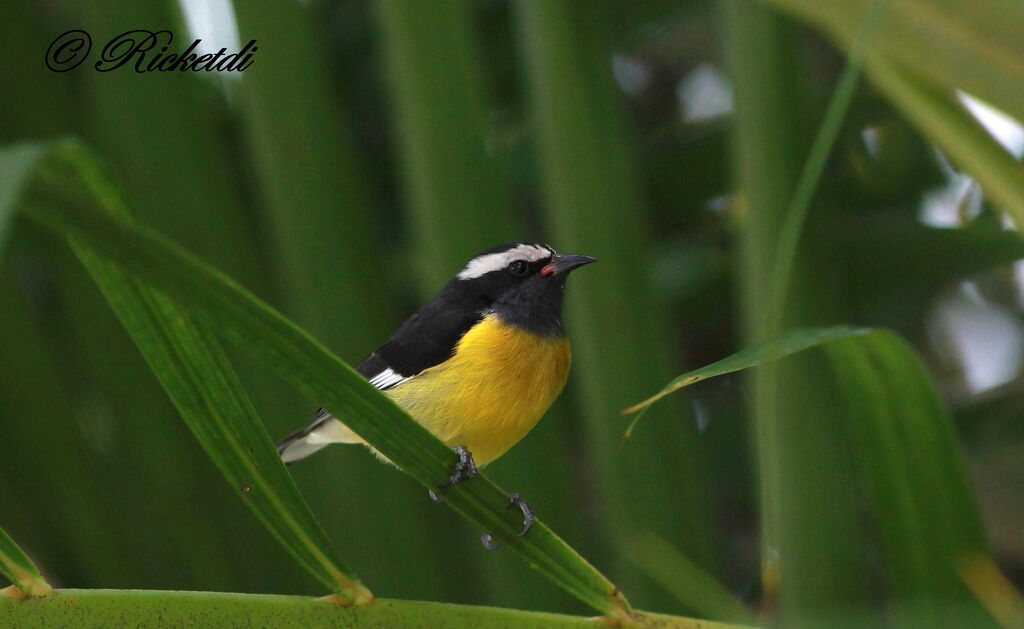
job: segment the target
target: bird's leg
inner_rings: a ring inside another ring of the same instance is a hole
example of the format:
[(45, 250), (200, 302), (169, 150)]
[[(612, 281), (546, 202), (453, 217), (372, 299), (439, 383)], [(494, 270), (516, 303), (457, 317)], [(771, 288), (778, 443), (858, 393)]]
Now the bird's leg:
[[(478, 470), (471, 453), (466, 446), (456, 446), (452, 449), (458, 454), (459, 458), (457, 462), (451, 468), (452, 471), (450, 476), (448, 482), (438, 487), (438, 489), (444, 490), (448, 489), (456, 484), (470, 479), (477, 475)], [(441, 500), (433, 490), (428, 490), (429, 497), (435, 502), (441, 502)]]
[[(476, 476), (478, 470), (471, 453), (466, 446), (456, 446), (452, 449), (459, 455), (458, 461), (452, 466), (449, 481), (437, 488), (441, 490), (446, 490), (458, 483), (468, 480)], [(521, 511), (523, 516), (523, 529), (516, 535), (521, 537), (527, 535), (535, 520), (535, 515), (531, 507), (522, 498), (518, 492), (514, 492), (508, 495), (509, 501), (508, 508), (518, 507)], [(499, 545), (488, 532), (483, 532), (481, 536), (481, 541), (485, 548), (492, 550), (497, 549)], [(429, 497), (435, 502), (442, 502), (435, 491), (428, 490)]]
[[(507, 508), (518, 506), (523, 515), (523, 529), (516, 535), (521, 537), (526, 535), (531, 528), (535, 520), (535, 515), (532, 509), (521, 497), (519, 493), (514, 492), (509, 495), (509, 504)], [(494, 550), (498, 548), (499, 544), (493, 540), (491, 534), (485, 532), (481, 534), (481, 542), (486, 549), (490, 550)]]

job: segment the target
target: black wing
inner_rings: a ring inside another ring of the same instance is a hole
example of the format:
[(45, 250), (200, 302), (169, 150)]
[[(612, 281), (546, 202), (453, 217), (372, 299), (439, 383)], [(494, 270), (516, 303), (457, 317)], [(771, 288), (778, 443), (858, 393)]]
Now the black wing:
[(451, 357), (458, 342), (469, 329), (482, 318), (487, 303), (460, 294), (459, 287), (450, 284), (434, 298), (409, 317), (389, 340), (374, 352), (357, 367), (358, 371), (372, 381), (375, 376), (388, 369), (405, 378), (414, 376), (426, 369), (441, 363)]
[[(382, 391), (392, 388), (451, 357), (459, 340), (481, 318), (486, 305), (459, 296), (455, 286), (451, 284), (407, 319), (389, 341), (376, 350), (356, 366), (355, 370)], [(311, 424), (290, 434), (279, 442), (278, 449), (281, 453), (288, 445), (307, 436), (333, 417), (325, 408), (319, 408)]]
[[(383, 392), (392, 388), (430, 368), (452, 358), (456, 345), (465, 333), (483, 317), (484, 304), (458, 297), (451, 284), (425, 304), (400, 326), (391, 338), (355, 367), (355, 371)], [(307, 434), (332, 417), (324, 408), (317, 410), (312, 423), (302, 430)]]

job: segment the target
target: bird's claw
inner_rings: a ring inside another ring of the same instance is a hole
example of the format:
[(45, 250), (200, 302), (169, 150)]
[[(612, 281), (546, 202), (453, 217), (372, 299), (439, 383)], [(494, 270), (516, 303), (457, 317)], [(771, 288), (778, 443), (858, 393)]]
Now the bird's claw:
[[(448, 482), (438, 487), (441, 490), (447, 490), (456, 484), (470, 479), (477, 475), (478, 470), (471, 453), (465, 446), (456, 446), (452, 449), (459, 455), (458, 461), (452, 466)], [(435, 502), (442, 502), (442, 500), (434, 490), (428, 490), (428, 494), (431, 500)]]
[[(532, 527), (535, 520), (535, 515), (531, 507), (523, 500), (518, 492), (509, 493), (509, 503), (507, 508), (518, 506), (522, 512), (523, 516), (523, 529), (516, 535), (521, 537), (526, 535)], [(489, 550), (496, 550), (500, 545), (495, 541), (490, 533), (485, 532), (481, 534), (481, 542), (484, 547)]]
[[(470, 479), (477, 475), (478, 470), (471, 453), (466, 446), (456, 446), (452, 449), (459, 455), (458, 461), (452, 466), (448, 482), (438, 487), (439, 490), (446, 490), (459, 483)], [(509, 500), (508, 509), (518, 506), (523, 516), (523, 526), (521, 531), (516, 534), (520, 537), (525, 536), (532, 527), (535, 520), (535, 514), (518, 492), (514, 492), (508, 495)], [(490, 533), (484, 532), (481, 536), (481, 543), (489, 550), (495, 550), (500, 546), (493, 538)], [(428, 495), (433, 502), (443, 502), (436, 491), (428, 489)]]
[(535, 520), (535, 514), (526, 501), (522, 499), (519, 493), (515, 492), (509, 494), (510, 503), (507, 508), (511, 509), (514, 506), (518, 506), (522, 512), (523, 516), (523, 529), (516, 535), (520, 537), (525, 536), (531, 528)]

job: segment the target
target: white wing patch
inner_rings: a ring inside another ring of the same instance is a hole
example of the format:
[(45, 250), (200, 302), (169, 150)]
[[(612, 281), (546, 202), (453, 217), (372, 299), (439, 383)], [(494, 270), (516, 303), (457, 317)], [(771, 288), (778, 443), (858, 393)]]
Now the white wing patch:
[(412, 376), (406, 377), (397, 373), (389, 367), (369, 380), (370, 383), (379, 389), (384, 390), (391, 388), (411, 378)]
[(522, 244), (506, 251), (482, 255), (472, 259), (457, 275), (458, 279), (463, 280), (476, 278), (493, 271), (504, 269), (514, 260), (521, 259), (532, 262), (546, 258), (554, 254), (553, 250), (545, 246), (526, 244)]

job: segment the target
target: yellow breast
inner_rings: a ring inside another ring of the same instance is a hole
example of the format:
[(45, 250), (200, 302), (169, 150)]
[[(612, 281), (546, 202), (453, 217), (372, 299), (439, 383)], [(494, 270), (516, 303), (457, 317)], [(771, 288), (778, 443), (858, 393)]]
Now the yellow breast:
[(489, 315), (465, 334), (450, 359), (425, 371), (387, 393), (413, 417), (450, 446), (464, 445), (471, 451), (477, 464), (484, 465), (496, 459), (528, 433), (560, 393), (567, 379), (571, 358), (569, 343), (565, 337), (552, 338), (539, 336), (503, 322), (495, 315)]

